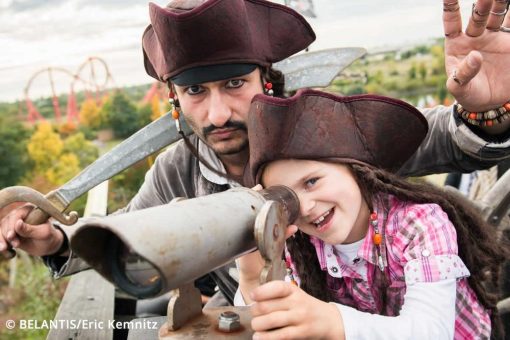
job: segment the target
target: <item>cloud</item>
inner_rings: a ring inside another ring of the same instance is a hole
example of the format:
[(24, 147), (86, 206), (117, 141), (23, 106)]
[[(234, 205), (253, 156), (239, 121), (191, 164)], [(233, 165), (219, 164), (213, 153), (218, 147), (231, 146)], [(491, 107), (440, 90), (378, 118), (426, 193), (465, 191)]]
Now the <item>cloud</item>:
[[(98, 56), (107, 60), (113, 75), (119, 85), (150, 81), (143, 67), (141, 47), (141, 35), (149, 21), (148, 2), (152, 1), (163, 7), (170, 0), (0, 0), (0, 44), (3, 48), (0, 57), (0, 101), (20, 96), (23, 86), (18, 85), (27, 81), (32, 73), (43, 67), (59, 66), (75, 70), (88, 56)], [(312, 50), (335, 47), (360, 46), (368, 48), (422, 41), (428, 37), (442, 37), (442, 7), (440, 2), (424, 1), (409, 6), (409, 0), (359, 0), (355, 1), (323, 0), (313, 0), (318, 18), (309, 20), (317, 35), (317, 40), (312, 46)], [(461, 2), (464, 18), (469, 17), (470, 3)], [(274, 0), (281, 4), (285, 0)]]
[(13, 13), (30, 11), (57, 6), (65, 2), (68, 3), (72, 3), (82, 8), (91, 6), (98, 7), (102, 7), (111, 9), (113, 7), (121, 8), (133, 5), (146, 4), (142, 1), (138, 0), (0, 0), (0, 9), (5, 9)]
[(77, 4), (81, 6), (86, 6), (90, 5), (103, 7), (108, 8), (116, 7), (117, 8), (128, 7), (126, 6), (137, 5), (138, 5), (144, 2), (138, 0), (77, 0)]
[[(57, 5), (65, 1), (66, 0), (52, 0), (48, 1), (42, 0), (13, 0), (9, 1), (2, 1), (7, 4), (6, 9), (12, 12), (19, 12), (30, 11), (46, 7)], [(0, 2), (0, 9), (2, 4)]]

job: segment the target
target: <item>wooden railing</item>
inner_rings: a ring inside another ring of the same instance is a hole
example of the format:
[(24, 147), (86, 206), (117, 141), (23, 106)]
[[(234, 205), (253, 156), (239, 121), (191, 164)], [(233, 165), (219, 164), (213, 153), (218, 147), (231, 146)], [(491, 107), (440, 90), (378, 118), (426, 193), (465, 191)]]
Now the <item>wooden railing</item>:
[[(60, 340), (79, 339), (95, 339), (108, 340), (113, 339), (113, 328), (110, 323), (114, 321), (115, 297), (115, 290), (113, 285), (104, 279), (96, 272), (92, 270), (89, 270), (74, 274), (69, 283), (54, 320), (63, 324), (63, 326), (56, 329), (51, 329), (47, 338), (51, 340), (56, 339)], [(106, 181), (89, 191), (84, 216), (105, 216), (107, 212), (107, 204), (108, 182)], [(76, 324), (81, 321), (81, 325)]]

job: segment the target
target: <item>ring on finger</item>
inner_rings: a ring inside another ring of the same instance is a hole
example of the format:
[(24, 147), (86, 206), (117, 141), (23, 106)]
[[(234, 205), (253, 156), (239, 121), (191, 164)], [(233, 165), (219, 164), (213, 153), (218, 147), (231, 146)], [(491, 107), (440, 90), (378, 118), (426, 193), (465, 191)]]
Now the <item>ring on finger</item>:
[(454, 1), (456, 2), (444, 3), (443, 6), (443, 11), (446, 12), (455, 12), (459, 10), (460, 8), (458, 1)]
[(472, 10), (472, 15), (475, 14), (476, 14), (481, 17), (484, 17), (489, 15), (490, 13), (490, 11), (489, 11), (485, 13), (480, 13), (478, 9), (477, 10), (476, 5), (477, 4), (473, 3)]
[(490, 14), (497, 16), (502, 16), (506, 15), (506, 14), (508, 11), (508, 9), (504, 9), (502, 12), (498, 12), (490, 11)]
[(448, 38), (452, 38), (456, 37), (462, 33), (462, 31), (456, 31), (458, 32), (447, 33), (443, 34), (446, 35), (444, 36)]
[(510, 33), (510, 29), (509, 27), (501, 26), (500, 29), (500, 31), (508, 33)]
[(454, 69), (452, 73), (452, 78), (455, 82), (461, 86), (463, 85), (463, 84), (457, 76), (457, 69)]

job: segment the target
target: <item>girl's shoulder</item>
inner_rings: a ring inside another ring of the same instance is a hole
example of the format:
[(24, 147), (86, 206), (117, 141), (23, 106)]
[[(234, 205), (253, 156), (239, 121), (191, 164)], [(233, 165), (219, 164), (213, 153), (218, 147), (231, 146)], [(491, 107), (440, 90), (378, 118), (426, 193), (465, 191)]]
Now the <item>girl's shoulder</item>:
[(449, 248), (453, 246), (456, 248), (453, 244), (456, 239), (456, 230), (445, 211), (436, 203), (418, 203), (402, 201), (390, 196), (389, 201), (389, 207), (386, 222), (386, 231), (394, 243), (399, 243), (403, 246), (412, 243), (441, 244)]
[(390, 206), (388, 214), (388, 218), (398, 218), (406, 220), (409, 222), (432, 219), (433, 220), (438, 220), (442, 222), (445, 220), (449, 220), (448, 216), (441, 206), (436, 203), (418, 203), (407, 201), (402, 201), (397, 199), (393, 197), (390, 197)]

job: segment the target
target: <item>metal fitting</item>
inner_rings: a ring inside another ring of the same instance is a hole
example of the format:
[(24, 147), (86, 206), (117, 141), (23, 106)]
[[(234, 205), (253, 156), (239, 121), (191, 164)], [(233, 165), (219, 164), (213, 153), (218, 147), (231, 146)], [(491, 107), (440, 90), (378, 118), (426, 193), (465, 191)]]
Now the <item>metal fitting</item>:
[(241, 325), (240, 322), (240, 318), (238, 314), (234, 312), (230, 311), (226, 311), (221, 313), (218, 319), (219, 323), (219, 330), (220, 330), (224, 332), (231, 332), (239, 330)]

